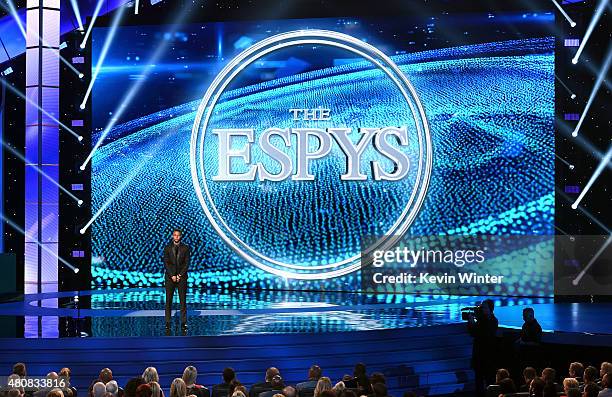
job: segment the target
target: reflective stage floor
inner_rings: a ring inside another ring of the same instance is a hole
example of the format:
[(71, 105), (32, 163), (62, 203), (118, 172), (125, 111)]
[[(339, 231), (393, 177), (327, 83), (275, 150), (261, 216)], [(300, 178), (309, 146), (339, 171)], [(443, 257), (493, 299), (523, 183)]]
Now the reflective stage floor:
[[(368, 295), (356, 293), (276, 291), (211, 291), (191, 290), (188, 295), (188, 335), (203, 336), (257, 334), (317, 333), (399, 329), (461, 323), (461, 308), (477, 304), (483, 297), (438, 295), (426, 296), (402, 295)], [(157, 336), (165, 335), (164, 318), (164, 290), (158, 289), (99, 290), (25, 295), (23, 301), (0, 304), (0, 310), (5, 336), (20, 337), (102, 337)], [(494, 298), (498, 312), (507, 313), (508, 320), (521, 320), (520, 310), (510, 309), (525, 305), (546, 304), (553, 302), (550, 298)], [(174, 310), (174, 323), (178, 326), (178, 310)], [(176, 296), (174, 307), (179, 308)], [(7, 329), (16, 331), (7, 333)]]

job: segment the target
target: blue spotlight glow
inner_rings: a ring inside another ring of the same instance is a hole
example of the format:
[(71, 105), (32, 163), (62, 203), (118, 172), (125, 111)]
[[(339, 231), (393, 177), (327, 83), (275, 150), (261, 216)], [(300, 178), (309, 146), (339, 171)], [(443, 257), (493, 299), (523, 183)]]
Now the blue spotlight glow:
[(604, 10), (608, 0), (600, 0), (600, 1), (587, 28), (586, 32), (576, 53), (572, 60), (572, 64), (577, 64), (578, 60), (586, 45), (592, 33)]
[(588, 99), (587, 103), (575, 128), (571, 135), (576, 138), (590, 107), (601, 85), (606, 76), (612, 60), (612, 49), (608, 49), (608, 53), (606, 57), (605, 61), (593, 87), (592, 91)]
[(87, 30), (83, 39), (83, 40), (80, 45), (80, 48), (84, 49), (86, 45), (86, 43), (90, 35), (96, 20), (98, 16), (102, 6), (104, 4), (104, 0), (98, 0), (98, 1), (95, 8), (93, 14), (92, 12), (91, 20), (87, 28)]
[(6, 0), (6, 2), (8, 6), (8, 10), (9, 12), (12, 16), (17, 24), (19, 29), (24, 37), (26, 37), (26, 32), (23, 24), (18, 14), (17, 10), (11, 0)]
[(34, 106), (53, 121), (57, 123), (61, 127), (75, 137), (80, 141), (84, 138), (75, 132), (70, 128), (61, 122), (51, 114), (46, 111), (46, 110), (42, 108), (36, 103), (30, 99), (25, 95), (3, 79), (0, 79), (0, 83), (7, 88), (12, 92), (29, 103)]
[(78, 5), (77, 0), (70, 0), (70, 3), (76, 18), (78, 25), (78, 29), (81, 31), (85, 30), (84, 29), (80, 12)]
[(109, 30), (107, 34), (101, 51), (98, 59), (90, 82), (84, 97), (80, 105), (80, 109), (85, 109), (85, 107), (94, 85), (101, 68), (115, 35), (120, 21), (122, 17), (126, 7), (121, 6), (118, 10), (114, 16)]
[(572, 209), (577, 209), (579, 204), (603, 170), (610, 162), (612, 158), (612, 144), (603, 158), (584, 188), (582, 190), (575, 202), (571, 205)]

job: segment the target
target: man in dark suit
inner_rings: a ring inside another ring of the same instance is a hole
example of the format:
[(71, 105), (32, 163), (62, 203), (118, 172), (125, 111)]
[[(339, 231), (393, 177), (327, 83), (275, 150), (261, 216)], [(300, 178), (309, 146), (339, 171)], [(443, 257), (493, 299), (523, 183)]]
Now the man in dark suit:
[(165, 317), (166, 331), (170, 331), (171, 312), (174, 293), (175, 289), (178, 289), (180, 303), (181, 317), (181, 324), (183, 329), (186, 330), (187, 318), (186, 300), (187, 284), (187, 275), (190, 259), (190, 250), (188, 246), (181, 241), (182, 233), (180, 229), (174, 229), (172, 233), (172, 241), (164, 248), (163, 255), (163, 259), (165, 270), (165, 286), (166, 294)]
[(494, 383), (496, 367), (494, 361), (496, 350), (496, 334), (498, 326), (498, 321), (494, 314), (494, 304), (492, 300), (488, 299), (480, 304), (474, 313), (471, 313), (468, 318), (468, 331), (473, 338), (472, 361), (472, 365), (475, 375), (476, 396), (485, 396), (485, 386)]

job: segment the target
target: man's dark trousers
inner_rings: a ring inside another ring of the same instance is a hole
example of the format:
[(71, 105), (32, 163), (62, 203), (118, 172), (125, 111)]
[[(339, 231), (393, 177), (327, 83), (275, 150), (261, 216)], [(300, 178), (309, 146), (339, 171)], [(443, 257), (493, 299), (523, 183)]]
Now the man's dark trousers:
[(166, 324), (169, 324), (171, 320), (171, 316), (172, 304), (175, 289), (178, 289), (179, 300), (180, 302), (181, 320), (181, 324), (185, 324), (187, 320), (186, 298), (187, 288), (187, 279), (183, 278), (178, 282), (173, 282), (170, 277), (166, 276), (165, 281), (166, 298), (165, 313), (165, 320)]

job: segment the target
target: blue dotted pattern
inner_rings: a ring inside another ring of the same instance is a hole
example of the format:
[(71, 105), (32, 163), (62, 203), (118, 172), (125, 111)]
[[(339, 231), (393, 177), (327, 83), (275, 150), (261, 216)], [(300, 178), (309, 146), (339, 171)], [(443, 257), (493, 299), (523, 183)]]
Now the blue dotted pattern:
[[(409, 233), (417, 235), (488, 233), (493, 234), (553, 234), (554, 200), (554, 39), (544, 38), (458, 47), (400, 56), (393, 58), (416, 88), (430, 123), (434, 149), (433, 172), (427, 198)], [(173, 225), (186, 229), (185, 241), (193, 247), (190, 283), (197, 285), (250, 286), (269, 288), (303, 288), (356, 289), (360, 286), (357, 273), (326, 281), (291, 281), (263, 272), (238, 257), (217, 236), (207, 220), (194, 193), (189, 170), (189, 139), (194, 118), (192, 102), (115, 127), (92, 160), (92, 201), (94, 214), (114, 192), (120, 191), (92, 226), (93, 286), (144, 286), (162, 283), (161, 250)], [(410, 178), (404, 183), (342, 183), (337, 177), (343, 170), (340, 154), (336, 149), (328, 158), (314, 163), (312, 169), (318, 179), (316, 183), (218, 184), (210, 188), (220, 211), (240, 237), (275, 258), (298, 264), (323, 264), (359, 253), (361, 236), (385, 233), (402, 206), (411, 187)], [(286, 110), (295, 104), (287, 100), (302, 97), (303, 103), (317, 104), (316, 97), (339, 99), (331, 104), (334, 126), (381, 126), (406, 124), (406, 106), (383, 75), (362, 62), (308, 73), (225, 92), (211, 123), (215, 126), (249, 126), (258, 129), (287, 124)], [(212, 140), (206, 148), (207, 169), (216, 167), (216, 149)], [(251, 119), (254, 110), (282, 109), (265, 119)], [(540, 294), (538, 285), (522, 287), (521, 294)], [(375, 159), (376, 153), (368, 152), (364, 159)]]

